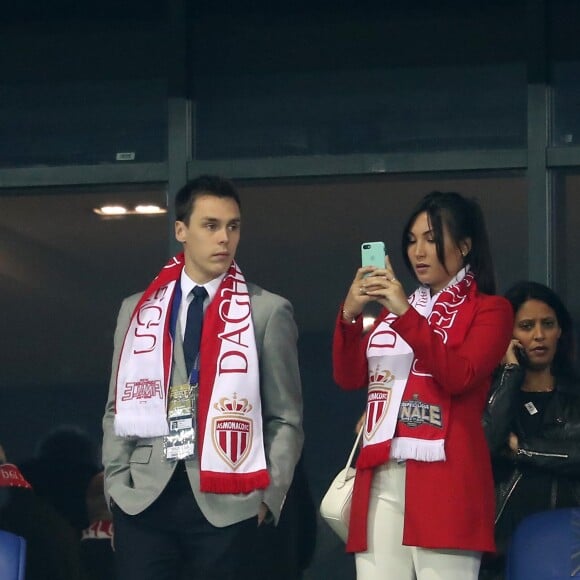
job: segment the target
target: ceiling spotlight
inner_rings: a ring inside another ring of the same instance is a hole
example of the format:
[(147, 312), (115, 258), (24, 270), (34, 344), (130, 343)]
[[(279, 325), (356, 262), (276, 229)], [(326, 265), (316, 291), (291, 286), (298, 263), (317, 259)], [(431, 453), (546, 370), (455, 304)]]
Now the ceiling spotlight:
[(167, 213), (167, 209), (157, 205), (151, 204), (139, 204), (132, 209), (119, 205), (108, 205), (93, 209), (93, 212), (102, 217), (116, 217), (136, 215), (159, 215)]
[(99, 208), (95, 208), (93, 211), (99, 215), (108, 216), (114, 216), (125, 215), (129, 211), (125, 207), (117, 205), (112, 205), (108, 206), (103, 206)]
[(134, 212), (140, 214), (163, 214), (167, 212), (167, 210), (157, 205), (136, 205)]

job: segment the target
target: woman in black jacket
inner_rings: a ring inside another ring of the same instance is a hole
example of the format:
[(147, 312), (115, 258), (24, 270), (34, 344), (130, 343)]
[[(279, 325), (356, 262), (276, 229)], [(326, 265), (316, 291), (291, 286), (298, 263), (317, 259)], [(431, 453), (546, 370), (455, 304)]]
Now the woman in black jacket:
[(533, 282), (519, 282), (505, 294), (513, 307), (515, 319), (513, 337), (500, 367), (496, 372), (483, 422), (493, 461), (496, 490), (496, 538), (498, 557), (487, 561), (482, 568), (481, 578), (501, 578), (506, 547), (516, 527), (524, 517), (539, 511), (580, 505), (580, 384), (573, 367), (573, 324), (569, 313), (560, 299), (549, 287)]

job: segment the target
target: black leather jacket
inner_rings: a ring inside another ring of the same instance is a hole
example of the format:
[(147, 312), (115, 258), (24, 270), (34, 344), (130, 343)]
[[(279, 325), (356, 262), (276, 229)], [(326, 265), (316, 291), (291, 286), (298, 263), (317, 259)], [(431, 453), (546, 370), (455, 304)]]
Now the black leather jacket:
[[(547, 509), (558, 507), (572, 507), (562, 505), (562, 501), (580, 506), (580, 389), (571, 381), (557, 380), (554, 393), (544, 412), (541, 433), (531, 436), (525, 433), (518, 419), (518, 396), (526, 372), (518, 365), (504, 365), (497, 370), (493, 380), (487, 407), (482, 421), (494, 465), (494, 476), (496, 483), (496, 535), (502, 523), (501, 517), (519, 483), (532, 470), (540, 470), (550, 475), (550, 497), (543, 502)], [(518, 436), (519, 447), (516, 454), (510, 452), (506, 442), (511, 431)], [(513, 530), (502, 529), (502, 535), (508, 538)], [(566, 501), (561, 497), (565, 485)]]

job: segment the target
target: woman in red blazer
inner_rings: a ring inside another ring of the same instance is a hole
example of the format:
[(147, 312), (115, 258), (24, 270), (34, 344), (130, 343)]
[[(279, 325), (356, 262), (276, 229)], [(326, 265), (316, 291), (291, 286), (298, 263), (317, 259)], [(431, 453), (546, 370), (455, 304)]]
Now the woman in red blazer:
[[(508, 301), (495, 295), (493, 267), (483, 215), (477, 203), (456, 193), (432, 192), (422, 199), (411, 215), (402, 233), (403, 259), (421, 285), (408, 298), (387, 257), (385, 268), (359, 267), (337, 318), (333, 347), (334, 380), (344, 389), (368, 388), (363, 444), (358, 458), (347, 550), (355, 553), (358, 580), (393, 578), (400, 580), (476, 580), (482, 552), (493, 551), (494, 492), (489, 454), (481, 423), (492, 372), (501, 359), (510, 339), (513, 315)], [(372, 300), (385, 307), (368, 333), (363, 333), (362, 310)]]

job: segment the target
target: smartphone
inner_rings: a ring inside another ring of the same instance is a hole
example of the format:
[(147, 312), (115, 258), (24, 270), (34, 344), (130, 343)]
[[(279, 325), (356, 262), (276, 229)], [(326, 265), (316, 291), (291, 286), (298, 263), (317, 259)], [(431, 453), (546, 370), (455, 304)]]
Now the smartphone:
[(361, 262), (362, 266), (374, 266), (377, 268), (385, 268), (385, 262), (386, 250), (384, 242), (380, 241), (376, 241), (374, 242), (363, 242), (361, 245)]
[(514, 351), (515, 355), (521, 367), (527, 367), (528, 365), (529, 360), (527, 355), (523, 347), (519, 346), (515, 346)]

